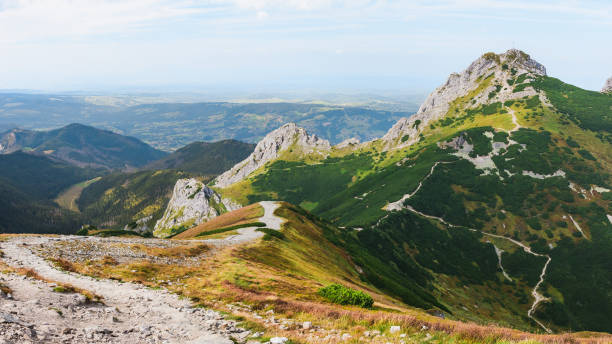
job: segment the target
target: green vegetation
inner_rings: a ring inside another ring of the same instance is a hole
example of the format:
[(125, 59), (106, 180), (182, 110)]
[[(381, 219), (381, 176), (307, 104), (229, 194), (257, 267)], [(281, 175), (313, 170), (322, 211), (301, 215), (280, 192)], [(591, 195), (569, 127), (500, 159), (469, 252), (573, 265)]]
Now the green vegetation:
[(284, 234), (280, 231), (263, 227), (265, 228), (258, 228), (255, 230), (261, 232), (265, 233), (263, 240), (267, 241), (271, 240), (275, 238), (277, 239), (284, 240), (285, 238)]
[(112, 229), (121, 229), (126, 225), (143, 218), (151, 217), (146, 223), (151, 229), (157, 220), (161, 217), (170, 198), (177, 179), (189, 177), (189, 175), (175, 170), (161, 170), (159, 171), (143, 171), (132, 173), (116, 173), (105, 176), (101, 179), (85, 188), (77, 202), (85, 222)]
[(245, 159), (253, 150), (256, 145), (233, 140), (225, 140), (211, 143), (205, 142), (195, 142), (179, 149), (167, 156), (146, 166), (146, 168), (151, 170), (168, 169), (175, 169), (202, 176), (216, 176), (228, 170), (237, 163)]
[(582, 128), (587, 130), (606, 132), (609, 136), (612, 131), (612, 95), (604, 94), (597, 92), (584, 90), (551, 77), (539, 77), (530, 84), (537, 90), (543, 90), (552, 104), (560, 113), (565, 115)]
[[(108, 131), (80, 124), (71, 124), (59, 129), (48, 131), (32, 131), (18, 130), (8, 135), (14, 135), (16, 139), (14, 145), (20, 148), (28, 147), (33, 152), (46, 154), (74, 165), (106, 168), (111, 169), (122, 169), (128, 167), (139, 167), (163, 157), (167, 154), (155, 149), (135, 138), (121, 135)], [(0, 136), (0, 141), (5, 140), (4, 136)]]
[(374, 302), (371, 296), (361, 291), (356, 290), (343, 286), (339, 284), (331, 284), (319, 290), (318, 294), (331, 301), (331, 302), (343, 305), (353, 305), (365, 308), (371, 308)]

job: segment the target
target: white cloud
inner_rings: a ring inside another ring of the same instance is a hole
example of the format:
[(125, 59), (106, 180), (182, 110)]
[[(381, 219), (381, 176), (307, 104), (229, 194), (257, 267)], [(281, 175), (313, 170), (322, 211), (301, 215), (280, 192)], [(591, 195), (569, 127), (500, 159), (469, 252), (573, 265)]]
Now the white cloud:
[(104, 0), (81, 0), (77, 1), (63, 0), (0, 0), (0, 42), (16, 42), (39, 39), (84, 36), (94, 34), (121, 33), (131, 30), (141, 29), (148, 24), (157, 23), (162, 20), (199, 13), (204, 10), (194, 6), (193, 1), (134, 0), (126, 1)]

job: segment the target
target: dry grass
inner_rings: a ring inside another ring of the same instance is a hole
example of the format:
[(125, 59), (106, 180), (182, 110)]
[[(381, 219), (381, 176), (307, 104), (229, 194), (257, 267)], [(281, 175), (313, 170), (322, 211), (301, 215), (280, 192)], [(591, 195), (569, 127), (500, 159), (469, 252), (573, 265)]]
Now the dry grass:
[(173, 239), (184, 239), (193, 238), (199, 234), (207, 231), (250, 222), (263, 216), (264, 212), (263, 208), (258, 204), (253, 204), (243, 208), (224, 214), (204, 223), (194, 227), (173, 237)]
[(434, 319), (428, 321), (411, 315), (351, 308), (306, 301), (289, 300), (281, 298), (272, 293), (262, 293), (244, 289), (229, 283), (225, 283), (228, 298), (253, 305), (254, 309), (263, 309), (272, 307), (276, 314), (281, 313), (291, 317), (299, 313), (308, 314), (319, 323), (323, 323), (332, 328), (335, 322), (346, 324), (347, 318), (353, 323), (355, 327), (362, 326), (374, 327), (382, 324), (393, 325), (399, 325), (403, 328), (417, 330), (425, 327), (429, 330), (444, 333), (462, 340), (480, 343), (494, 343), (502, 341), (509, 341), (514, 342), (527, 341), (550, 344), (567, 344), (580, 343), (597, 344), (612, 343), (612, 336), (604, 334), (591, 334), (591, 337), (583, 338), (581, 334), (540, 335), (502, 327), (481, 325), (450, 320)]
[(147, 255), (152, 256), (168, 258), (179, 258), (194, 257), (199, 256), (206, 252), (210, 251), (210, 246), (200, 243), (201, 244), (185, 245), (177, 246), (165, 248), (159, 247), (153, 247), (141, 244), (134, 244), (130, 245), (131, 248), (139, 250), (145, 252)]

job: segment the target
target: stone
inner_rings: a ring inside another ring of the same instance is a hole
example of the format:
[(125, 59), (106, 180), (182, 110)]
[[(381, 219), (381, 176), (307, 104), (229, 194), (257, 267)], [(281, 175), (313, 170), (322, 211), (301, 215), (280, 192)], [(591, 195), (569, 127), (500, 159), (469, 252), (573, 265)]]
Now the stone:
[(157, 237), (166, 237), (172, 234), (173, 229), (177, 229), (182, 226), (194, 226), (207, 221), (220, 215), (224, 207), (226, 211), (236, 210), (241, 207), (232, 202), (222, 199), (220, 195), (200, 181), (194, 178), (180, 179), (176, 182), (172, 197), (161, 219), (157, 221), (153, 234)]
[(288, 342), (288, 338), (284, 337), (272, 337), (270, 340), (270, 344), (283, 344), (287, 342)]
[[(518, 99), (528, 96), (539, 95), (533, 88), (527, 87), (519, 92), (514, 92), (514, 88), (507, 84), (507, 80), (514, 77), (510, 71), (515, 70), (514, 76), (527, 73), (531, 78), (546, 75), (545, 67), (520, 50), (512, 49), (500, 55), (491, 53), (485, 54), (476, 60), (465, 70), (461, 73), (452, 73), (444, 84), (433, 91), (423, 103), (416, 114), (408, 118), (401, 118), (382, 138), (386, 150), (405, 147), (420, 141), (419, 135), (423, 128), (440, 119), (446, 115), (452, 102), (456, 99), (467, 94), (478, 87), (481, 81), (489, 75), (493, 75), (493, 80), (503, 86), (498, 92), (493, 82), (474, 97), (474, 102), (468, 108), (476, 108), (482, 105), (497, 102), (504, 102), (511, 99)], [(489, 94), (495, 90), (495, 96), (490, 99)]]
[(400, 326), (391, 326), (389, 330), (390, 333), (393, 334), (398, 332), (402, 329), (401, 328)]
[(610, 77), (606, 82), (603, 87), (601, 91), (603, 93), (608, 93), (612, 94), (612, 77)]
[(311, 328), (312, 327), (312, 323), (309, 321), (305, 321), (304, 323), (303, 321), (302, 328), (306, 330), (307, 330)]
[(318, 152), (326, 156), (331, 149), (329, 141), (320, 138), (315, 135), (308, 134), (305, 129), (299, 127), (294, 123), (288, 123), (273, 131), (264, 137), (257, 145), (254, 151), (250, 156), (216, 178), (214, 184), (216, 187), (225, 188), (244, 179), (253, 172), (279, 156), (281, 152), (285, 151), (291, 148), (294, 153), (303, 153), (308, 154)]

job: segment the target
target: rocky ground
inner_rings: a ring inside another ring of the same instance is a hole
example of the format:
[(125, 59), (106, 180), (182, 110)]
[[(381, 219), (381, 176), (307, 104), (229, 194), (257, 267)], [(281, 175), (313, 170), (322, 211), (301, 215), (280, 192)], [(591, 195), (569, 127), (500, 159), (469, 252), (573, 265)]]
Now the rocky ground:
[[(192, 307), (191, 303), (163, 290), (154, 290), (140, 285), (107, 280), (100, 280), (58, 270), (47, 261), (33, 253), (31, 247), (50, 244), (51, 237), (17, 237), (0, 244), (4, 260), (10, 267), (30, 269), (46, 281), (10, 273), (0, 275), (0, 282), (11, 291), (4, 294), (0, 308), (0, 337), (7, 343), (203, 343), (232, 343), (231, 338), (244, 342), (250, 333), (236, 327), (233, 321), (224, 320), (222, 316), (215, 311)], [(65, 293), (57, 291), (58, 284), (66, 284), (92, 292), (102, 297), (102, 303), (90, 302), (80, 293)]]
[[(0, 275), (0, 343), (213, 343), (217, 344), (244, 343), (255, 334), (237, 327), (234, 321), (226, 320), (216, 311), (193, 307), (192, 302), (160, 289), (153, 289), (137, 284), (98, 279), (60, 270), (50, 262), (49, 258), (59, 258), (72, 262), (82, 262), (87, 260), (112, 259), (118, 262), (131, 262), (141, 260), (164, 264), (193, 265), (205, 256), (213, 254), (218, 247), (238, 244), (257, 239), (264, 235), (253, 228), (244, 228), (236, 235), (223, 239), (199, 240), (170, 240), (131, 238), (108, 238), (65, 236), (60, 237), (42, 236), (17, 236), (0, 242), (0, 258), (9, 268)], [(279, 204), (273, 202), (261, 202), (266, 212), (260, 220), (272, 228), (279, 229), (283, 220), (273, 214)], [(195, 255), (182, 256), (152, 255), (148, 250), (163, 249), (181, 249), (205, 244), (205, 249), (197, 250)], [(91, 301), (84, 294), (92, 294), (101, 298), (100, 302)], [(75, 287), (74, 291), (66, 291), (65, 286)]]

